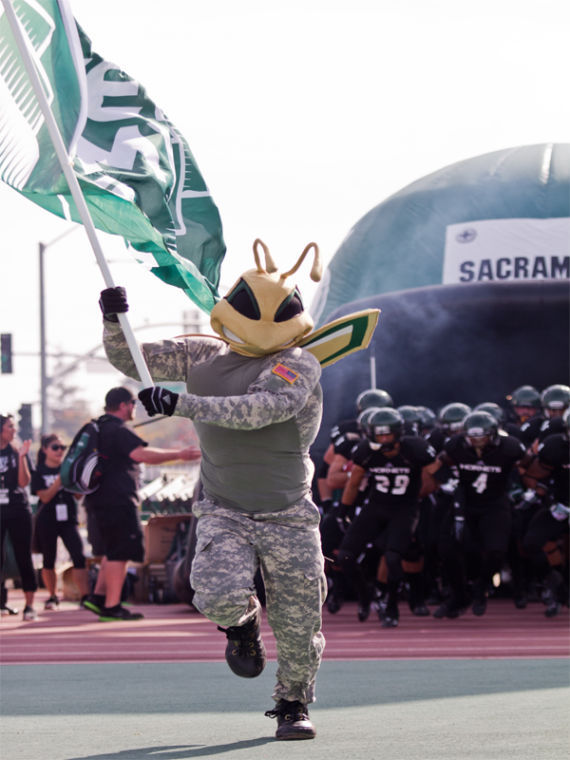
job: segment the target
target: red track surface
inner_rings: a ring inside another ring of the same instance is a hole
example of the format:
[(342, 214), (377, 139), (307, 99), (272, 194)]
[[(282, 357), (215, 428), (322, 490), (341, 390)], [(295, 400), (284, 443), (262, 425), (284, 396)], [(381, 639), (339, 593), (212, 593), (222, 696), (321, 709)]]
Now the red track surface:
[[(223, 661), (225, 639), (212, 623), (186, 605), (135, 605), (146, 617), (136, 622), (100, 623), (96, 616), (72, 603), (63, 603), (58, 611), (43, 612), (44, 591), (37, 594), (36, 608), (40, 613), (37, 621), (24, 623), (21, 616), (2, 616), (0, 623), (0, 661), (5, 664), (79, 663), (102, 662), (178, 662)], [(400, 625), (397, 629), (382, 629), (374, 613), (364, 624), (356, 619), (356, 604), (347, 604), (334, 616), (324, 610), (324, 631), (327, 641), (325, 659), (366, 659), (564, 657), (570, 656), (569, 611), (567, 607), (554, 619), (545, 619), (541, 603), (530, 604), (525, 610), (517, 610), (509, 600), (491, 600), (484, 617), (474, 617), (470, 611), (456, 621), (414, 617), (402, 603)], [(275, 660), (275, 641), (264, 618), (262, 629), (269, 657)], [(22, 608), (23, 599), (20, 592), (11, 590), (9, 604)]]

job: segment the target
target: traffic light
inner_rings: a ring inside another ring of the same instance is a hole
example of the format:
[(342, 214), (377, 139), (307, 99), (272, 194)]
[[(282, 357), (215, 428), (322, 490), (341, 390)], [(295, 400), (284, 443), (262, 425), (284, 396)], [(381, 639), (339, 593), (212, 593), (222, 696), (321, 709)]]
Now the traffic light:
[(12, 365), (12, 334), (6, 333), (0, 334), (1, 357), (0, 370), (2, 374), (9, 374), (13, 372)]
[(22, 441), (26, 440), (30, 440), (33, 438), (32, 419), (32, 405), (28, 403), (25, 403), (20, 406), (19, 413), (20, 418), (19, 423), (19, 431), (18, 429), (19, 436)]

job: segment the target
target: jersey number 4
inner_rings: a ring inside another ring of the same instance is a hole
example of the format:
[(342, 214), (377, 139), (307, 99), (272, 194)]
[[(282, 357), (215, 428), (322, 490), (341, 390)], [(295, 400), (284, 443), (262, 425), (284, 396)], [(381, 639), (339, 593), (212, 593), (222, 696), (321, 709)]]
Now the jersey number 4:
[(483, 493), (487, 487), (487, 481), (488, 477), (487, 473), (483, 472), (473, 481), (471, 485), (479, 494)]

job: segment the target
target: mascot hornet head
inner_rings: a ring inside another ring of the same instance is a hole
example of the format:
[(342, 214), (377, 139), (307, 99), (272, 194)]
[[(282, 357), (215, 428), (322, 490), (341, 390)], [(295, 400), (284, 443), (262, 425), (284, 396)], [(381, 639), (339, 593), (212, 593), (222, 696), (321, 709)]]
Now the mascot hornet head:
[[(280, 275), (266, 245), (257, 238), (252, 247), (257, 268), (246, 271), (238, 280), (223, 299), (214, 306), (211, 313), (211, 325), (214, 331), (228, 343), (233, 350), (243, 355), (255, 357), (273, 353), (296, 345), (313, 329), (313, 320), (304, 309), (300, 294), (295, 284), (288, 284), (287, 279), (297, 271), (309, 251), (314, 248), (314, 260), (310, 275), (313, 281), (319, 282), (322, 272), (318, 246), (312, 242), (306, 246), (293, 268)], [(261, 263), (259, 248), (263, 249), (265, 257), (265, 268)]]

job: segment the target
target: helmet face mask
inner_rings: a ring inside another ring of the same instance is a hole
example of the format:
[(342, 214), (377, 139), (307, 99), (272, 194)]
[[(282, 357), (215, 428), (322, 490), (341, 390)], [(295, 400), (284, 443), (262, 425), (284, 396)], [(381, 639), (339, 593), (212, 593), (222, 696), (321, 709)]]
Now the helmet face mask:
[(528, 385), (523, 385), (514, 390), (511, 394), (507, 396), (507, 400), (511, 405), (521, 424), (523, 424), (529, 419), (537, 414), (541, 408), (541, 401), (540, 394), (534, 386)]
[(536, 415), (538, 411), (535, 407), (519, 406), (513, 406), (515, 413), (519, 419), (521, 424), (523, 424)]
[(570, 387), (560, 384), (556, 384), (550, 386), (543, 391), (541, 395), (541, 403), (546, 417), (551, 418), (562, 416), (567, 408), (570, 406)]
[(477, 436), (473, 434), (474, 435), (466, 435), (466, 439), (470, 445), (474, 448), (478, 449), (482, 449), (490, 444), (491, 440), (490, 436), (484, 435)]
[(397, 448), (404, 426), (404, 420), (398, 411), (391, 407), (384, 407), (376, 410), (368, 419), (368, 436), (370, 440), (370, 446), (375, 450), (385, 453), (391, 452)]
[(396, 448), (399, 438), (392, 433), (388, 434), (384, 433), (376, 433), (373, 440), (370, 445), (375, 450), (381, 451), (383, 453), (390, 453)]

